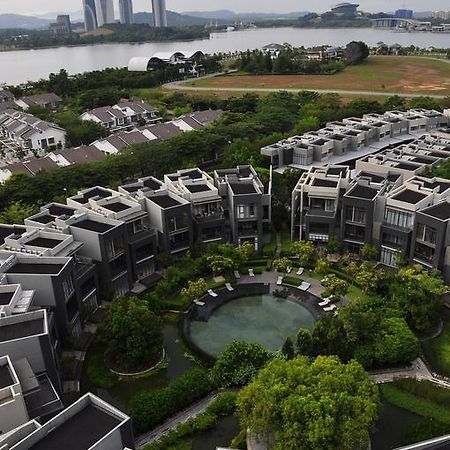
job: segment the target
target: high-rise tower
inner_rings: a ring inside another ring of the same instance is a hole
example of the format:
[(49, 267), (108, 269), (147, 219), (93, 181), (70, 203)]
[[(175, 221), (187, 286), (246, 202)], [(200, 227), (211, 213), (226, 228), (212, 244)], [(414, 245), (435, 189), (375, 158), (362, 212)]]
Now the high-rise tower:
[(83, 8), (85, 25), (85, 29), (87, 32), (90, 31), (95, 30), (98, 26), (97, 20), (96, 5), (95, 0), (83, 0)]
[(153, 23), (155, 27), (167, 27), (167, 23), (166, 4), (165, 0), (152, 0)]
[(115, 21), (114, 12), (114, 5), (113, 0), (95, 0), (98, 26), (100, 27), (105, 24), (112, 23)]
[(133, 23), (133, 7), (132, 0), (119, 0), (120, 20), (121, 24), (129, 24)]

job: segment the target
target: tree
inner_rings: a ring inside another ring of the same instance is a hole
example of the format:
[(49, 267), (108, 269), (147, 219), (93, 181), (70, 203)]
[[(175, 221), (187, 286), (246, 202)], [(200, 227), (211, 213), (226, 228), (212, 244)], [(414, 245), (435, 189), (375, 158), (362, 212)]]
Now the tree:
[(232, 341), (217, 358), (211, 373), (211, 377), (217, 385), (222, 387), (241, 386), (248, 384), (265, 364), (272, 358), (273, 354), (265, 349), (259, 344), (251, 344), (239, 341)]
[(221, 255), (211, 255), (206, 258), (208, 266), (214, 274), (217, 274), (235, 268), (235, 263), (231, 258), (225, 257)]
[(105, 321), (99, 328), (99, 337), (106, 349), (105, 354), (107, 358), (116, 369), (133, 371), (149, 367), (156, 362), (161, 355), (163, 342), (162, 321), (148, 307), (145, 301), (133, 298), (121, 298), (111, 303), (107, 308), (107, 316)]
[(351, 41), (346, 47), (344, 51), (344, 58), (347, 64), (357, 64), (362, 62), (368, 58), (370, 52), (368, 46), (363, 42)]
[(297, 354), (300, 355), (311, 356), (313, 347), (312, 336), (310, 330), (303, 328), (302, 328), (298, 331), (297, 336)]
[(243, 262), (245, 262), (249, 260), (253, 257), (255, 253), (255, 249), (253, 245), (249, 242), (244, 242), (242, 245), (237, 248), (238, 253), (241, 255)]
[(20, 201), (14, 201), (7, 206), (0, 214), (0, 223), (9, 224), (23, 224), (24, 219), (32, 215), (37, 212), (37, 207), (24, 204)]
[(207, 284), (204, 278), (201, 278), (195, 281), (188, 281), (188, 286), (181, 290), (181, 295), (189, 299), (189, 300), (193, 300), (197, 299), (203, 295), (207, 290)]
[(287, 337), (282, 347), (281, 352), (285, 359), (290, 360), (295, 356), (295, 352), (293, 342), (291, 338)]
[(294, 254), (298, 255), (301, 266), (311, 268), (309, 267), (313, 267), (316, 254), (316, 248), (312, 242), (304, 241), (298, 241), (292, 243), (291, 248)]
[(331, 263), (325, 258), (319, 258), (316, 263), (315, 270), (315, 272), (321, 275), (324, 275), (328, 273), (331, 268)]
[(322, 295), (324, 297), (331, 297), (333, 300), (338, 301), (347, 294), (349, 289), (349, 285), (346, 281), (339, 278), (333, 274), (327, 275), (322, 283), (326, 289)]
[(362, 366), (355, 361), (345, 364), (341, 363), (337, 357), (320, 357), (311, 362), (305, 357), (298, 357), (291, 360), (273, 360), (261, 371), (252, 383), (242, 389), (238, 397), (238, 410), (243, 427), (248, 428), (250, 432), (274, 441), (274, 450), (304, 450), (333, 449), (350, 450), (367, 448), (369, 441), (369, 434), (376, 419), (379, 400), (377, 387), (372, 384)]
[(274, 260), (273, 265), (276, 270), (282, 272), (287, 272), (289, 267), (293, 266), (292, 265), (292, 263), (290, 259), (285, 257), (283, 258)]
[(362, 248), (361, 251), (361, 256), (365, 259), (370, 261), (374, 261), (377, 259), (378, 255), (378, 248), (368, 243), (365, 243)]
[(340, 242), (338, 236), (334, 235), (331, 235), (327, 244), (327, 248), (330, 254), (331, 253), (335, 253), (339, 250), (340, 246)]

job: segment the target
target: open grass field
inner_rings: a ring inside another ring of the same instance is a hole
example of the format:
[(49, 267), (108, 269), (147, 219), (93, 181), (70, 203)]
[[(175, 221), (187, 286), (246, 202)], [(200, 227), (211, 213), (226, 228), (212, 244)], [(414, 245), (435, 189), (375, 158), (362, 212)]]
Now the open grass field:
[(239, 88), (284, 89), (334, 89), (348, 91), (392, 92), (405, 94), (442, 95), (450, 95), (450, 63), (430, 58), (421, 57), (371, 56), (366, 63), (346, 68), (343, 72), (333, 75), (263, 75), (259, 76), (236, 74), (198, 80), (189, 82), (186, 86), (216, 89)]

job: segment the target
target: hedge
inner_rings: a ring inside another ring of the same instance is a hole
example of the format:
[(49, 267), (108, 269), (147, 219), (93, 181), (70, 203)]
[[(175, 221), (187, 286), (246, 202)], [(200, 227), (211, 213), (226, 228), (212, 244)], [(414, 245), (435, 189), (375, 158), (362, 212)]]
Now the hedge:
[(213, 385), (208, 376), (207, 372), (201, 369), (196, 368), (187, 372), (178, 378), (165, 388), (144, 391), (136, 395), (131, 399), (128, 412), (132, 419), (137, 433), (143, 433), (155, 427), (174, 414), (187, 407), (194, 402), (202, 398), (212, 391)]
[(302, 279), (291, 276), (284, 276), (282, 281), (285, 285), (286, 284), (294, 286), (300, 286), (303, 280)]

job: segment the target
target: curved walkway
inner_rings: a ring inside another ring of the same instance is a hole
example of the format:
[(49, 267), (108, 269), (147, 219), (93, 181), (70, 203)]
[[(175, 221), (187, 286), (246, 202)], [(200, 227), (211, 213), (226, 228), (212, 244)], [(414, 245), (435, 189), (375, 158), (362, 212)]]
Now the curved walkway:
[[(404, 98), (417, 98), (426, 96), (436, 99), (445, 99), (449, 95), (417, 93), (409, 93), (389, 92), (369, 90), (355, 90), (331, 89), (299, 88), (282, 88), (230, 87), (218, 87), (214, 86), (210, 87), (200, 86), (188, 86), (186, 83), (192, 82), (192, 78), (188, 80), (183, 80), (167, 83), (162, 86), (164, 89), (181, 91), (204, 92), (238, 92), (242, 93), (249, 92), (261, 92), (266, 93), (284, 91), (293, 93), (297, 93), (305, 91), (312, 91), (324, 94), (336, 93), (340, 95), (351, 95), (374, 96), (386, 97), (397, 96)], [(201, 80), (223, 75), (223, 73), (217, 73), (198, 78), (195, 80)]]

